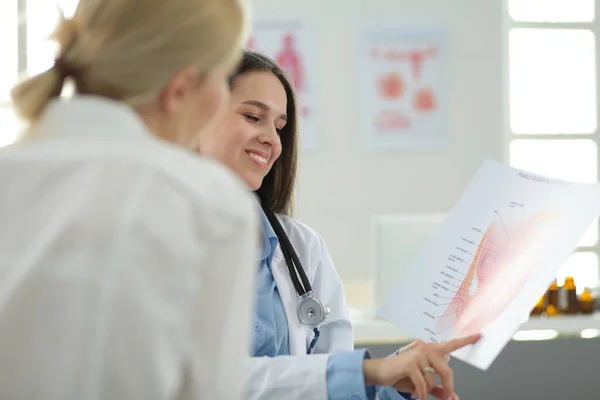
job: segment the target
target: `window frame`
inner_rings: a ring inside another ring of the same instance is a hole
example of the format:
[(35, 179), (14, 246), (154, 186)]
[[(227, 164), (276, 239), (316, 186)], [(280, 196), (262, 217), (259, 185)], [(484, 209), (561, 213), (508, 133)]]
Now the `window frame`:
[[(17, 13), (14, 17), (18, 20), (16, 37), (17, 41), (17, 76), (20, 77), (27, 71), (27, 19), (25, 18), (28, 0), (7, 0), (16, 2), (17, 6)], [(0, 109), (11, 109), (13, 105), (11, 101), (0, 100)]]
[[(587, 139), (596, 142), (597, 172), (598, 179), (600, 179), (600, 58), (600, 0), (594, 0), (595, 12), (595, 19), (589, 22), (523, 22), (514, 20), (509, 13), (509, 0), (503, 0), (502, 58), (503, 62), (502, 91), (503, 132), (502, 159), (505, 163), (510, 164), (511, 141), (524, 139), (534, 141)], [(511, 29), (579, 29), (586, 29), (592, 32), (595, 36), (596, 64), (596, 100), (597, 117), (596, 131), (590, 134), (572, 133), (548, 134), (518, 134), (513, 132), (510, 123), (510, 45), (509, 36)], [(581, 253), (590, 252), (595, 253), (600, 259), (600, 237), (595, 245), (578, 247), (573, 253)], [(600, 231), (600, 221), (598, 225)]]
[[(27, 13), (28, 7), (28, 3), (33, 3), (33, 0), (0, 0), (3, 1), (10, 1), (16, 3), (16, 14), (14, 16), (18, 22), (16, 35), (17, 79), (21, 78), (29, 75), (28, 46), (28, 42), (29, 38), (28, 29), (29, 22)], [(0, 100), (0, 110), (7, 110), (12, 111), (13, 105), (12, 101), (8, 100)], [(58, 8), (62, 8), (64, 6), (60, 0), (53, 0)], [(14, 117), (20, 126), (22, 122), (16, 114)], [(18, 130), (17, 137), (23, 132)], [(75, 4), (80, 0), (73, 0)], [(70, 9), (67, 15), (70, 15)]]

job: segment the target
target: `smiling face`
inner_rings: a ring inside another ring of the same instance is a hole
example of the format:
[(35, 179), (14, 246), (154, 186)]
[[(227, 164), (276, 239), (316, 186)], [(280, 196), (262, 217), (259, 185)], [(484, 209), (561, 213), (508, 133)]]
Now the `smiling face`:
[(279, 78), (270, 72), (251, 72), (236, 77), (232, 88), (230, 106), (220, 126), (214, 133), (210, 141), (200, 140), (201, 153), (216, 159), (230, 168), (244, 180), (251, 190), (256, 190), (261, 187), (263, 180), (281, 154), (282, 146), (280, 135), (287, 122), (287, 94)]
[(201, 155), (215, 159), (228, 167), (241, 178), (258, 197), (261, 205), (275, 213), (291, 215), (298, 160), (298, 132), (297, 105), (293, 88), (287, 76), (275, 62), (261, 54), (244, 50), (242, 59), (228, 81), (231, 94), (225, 113), (217, 129), (207, 129), (206, 133), (198, 134), (197, 150)]

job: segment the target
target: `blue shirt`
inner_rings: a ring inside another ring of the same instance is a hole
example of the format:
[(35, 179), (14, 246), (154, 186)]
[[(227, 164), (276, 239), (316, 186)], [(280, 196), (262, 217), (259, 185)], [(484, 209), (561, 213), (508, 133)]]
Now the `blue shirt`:
[(253, 329), (254, 335), (253, 344), (253, 356), (256, 357), (286, 355), (290, 354), (287, 318), (283, 304), (271, 271), (271, 263), (275, 249), (278, 243), (277, 237), (265, 215), (261, 209), (262, 221), (262, 238), (259, 253), (260, 265), (257, 282), (257, 294)]
[[(256, 306), (253, 327), (253, 348), (252, 353), (254, 357), (290, 355), (289, 338), (289, 332), (286, 313), (274, 279), (271, 270), (271, 263), (278, 239), (267, 218), (261, 210), (262, 222), (262, 239), (259, 254), (260, 267), (258, 272)], [(376, 387), (364, 387), (363, 361), (370, 356), (365, 349), (331, 355), (328, 360), (327, 371), (327, 391), (329, 400), (370, 400), (375, 398)], [(387, 400), (405, 399), (396, 392), (387, 388), (378, 389), (380, 398)]]

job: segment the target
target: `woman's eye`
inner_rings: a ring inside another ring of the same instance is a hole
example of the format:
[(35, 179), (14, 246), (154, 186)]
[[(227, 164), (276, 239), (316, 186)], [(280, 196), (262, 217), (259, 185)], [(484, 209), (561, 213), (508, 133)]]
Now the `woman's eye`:
[(244, 114), (244, 116), (248, 122), (255, 123), (259, 122), (259, 118), (255, 116), (246, 114)]

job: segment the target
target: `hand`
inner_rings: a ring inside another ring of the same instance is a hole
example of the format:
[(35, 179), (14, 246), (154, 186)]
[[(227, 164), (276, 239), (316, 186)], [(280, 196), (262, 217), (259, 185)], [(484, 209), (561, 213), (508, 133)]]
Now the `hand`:
[[(419, 399), (425, 400), (429, 394), (438, 399), (444, 400), (459, 399), (454, 391), (453, 372), (447, 365), (450, 353), (463, 347), (476, 343), (482, 337), (478, 334), (439, 343), (425, 343), (421, 341), (416, 341), (400, 350), (396, 356), (385, 358), (368, 360), (364, 361), (365, 385), (390, 386), (401, 392), (410, 392), (412, 396), (416, 394)], [(424, 372), (428, 367), (435, 369), (435, 374), (428, 374)], [(441, 380), (441, 385), (437, 384), (435, 375), (439, 376)]]

